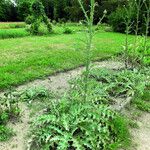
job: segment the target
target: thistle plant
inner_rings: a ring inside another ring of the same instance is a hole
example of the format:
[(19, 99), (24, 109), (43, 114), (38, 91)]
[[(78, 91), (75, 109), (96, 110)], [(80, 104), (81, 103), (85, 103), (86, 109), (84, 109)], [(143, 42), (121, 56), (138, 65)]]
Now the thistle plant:
[[(128, 3), (128, 7), (125, 7), (126, 15), (125, 20), (126, 30), (126, 34), (124, 50), (124, 59), (126, 68), (128, 68), (130, 63), (132, 68), (143, 66), (147, 57), (148, 53), (148, 49), (149, 49), (147, 44), (149, 30), (150, 16), (150, 3), (147, 2), (149, 1), (138, 0), (134, 0)], [(143, 34), (142, 39), (139, 35), (140, 28), (139, 27), (140, 13), (143, 6), (145, 10), (143, 17), (144, 17), (144, 22), (143, 26), (145, 27), (145, 30)], [(132, 26), (133, 22), (135, 25), (135, 39), (133, 43), (131, 44), (129, 44), (129, 40), (128, 35), (130, 34), (130, 30), (132, 30)], [(133, 21), (132, 23), (132, 16), (135, 16), (132, 14), (135, 10), (136, 14), (134, 23)]]
[(135, 32), (136, 37), (135, 40), (135, 44), (137, 41), (139, 29), (139, 22), (140, 16), (140, 12), (142, 5), (142, 0), (137, 0), (139, 1), (135, 0), (136, 14), (136, 19)]
[(139, 40), (138, 33), (139, 35), (139, 24), (140, 20), (139, 22), (140, 16), (140, 11), (142, 7), (143, 3), (142, 4), (142, 0), (137, 0), (139, 1), (135, 0), (133, 1), (134, 3), (136, 13), (135, 26), (135, 40), (133, 46), (133, 51), (130, 53), (132, 53), (131, 55), (131, 59), (130, 59), (132, 67), (133, 68), (137, 65), (137, 61), (140, 60), (139, 56), (137, 51), (142, 47), (138, 45), (142, 44), (141, 43)]
[(90, 12), (88, 16), (88, 12), (85, 9), (83, 3), (83, 1), (82, 0), (78, 0), (79, 3), (84, 14), (86, 21), (85, 21), (87, 25), (87, 33), (86, 48), (86, 68), (84, 80), (85, 85), (84, 94), (84, 99), (87, 100), (88, 86), (88, 81), (90, 69), (91, 59), (92, 43), (93, 38), (95, 31), (95, 30), (101, 23), (107, 12), (105, 9), (104, 14), (100, 20), (97, 24), (97, 26), (95, 29), (93, 25), (94, 25), (94, 14), (96, 5), (95, 0), (90, 0)]
[(132, 17), (131, 19), (132, 15), (132, 8), (133, 10), (132, 4), (130, 1), (128, 7), (124, 6), (124, 7), (126, 14), (124, 18), (124, 22), (126, 27), (125, 33), (126, 33), (125, 43), (124, 50), (124, 57), (125, 67), (128, 68), (129, 60), (129, 34), (132, 27)]
[(149, 28), (150, 22), (150, 2), (146, 3), (148, 2), (145, 0), (144, 0), (144, 4), (146, 9), (145, 13), (146, 13), (144, 17), (145, 23), (145, 30), (144, 39), (143, 50), (142, 61), (144, 64), (144, 58), (147, 53), (149, 48), (148, 47), (147, 42), (148, 44), (148, 38), (149, 30), (150, 26)]

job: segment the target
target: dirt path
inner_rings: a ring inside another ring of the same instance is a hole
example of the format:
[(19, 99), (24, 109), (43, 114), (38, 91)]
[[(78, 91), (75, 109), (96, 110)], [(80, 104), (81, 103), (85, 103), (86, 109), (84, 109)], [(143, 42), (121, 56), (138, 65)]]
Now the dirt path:
[[(57, 91), (62, 92), (66, 91), (69, 87), (68, 81), (73, 78), (74, 78), (78, 75), (82, 73), (84, 71), (85, 67), (79, 67), (79, 68), (69, 71), (56, 74), (57, 75), (47, 77), (45, 80), (41, 80), (39, 79), (34, 81), (18, 87), (19, 88), (16, 88), (18, 91), (33, 87), (37, 87), (42, 86), (53, 91)], [(119, 69), (124, 67), (123, 63), (115, 61), (109, 60), (105, 60), (107, 61), (97, 62), (93, 63), (94, 67), (98, 67), (112, 69)]]
[(132, 128), (131, 133), (133, 137), (134, 144), (136, 144), (136, 148), (132, 149), (135, 150), (150, 150), (150, 113), (143, 113), (141, 117), (139, 118), (138, 122), (139, 128), (137, 129), (133, 129)]

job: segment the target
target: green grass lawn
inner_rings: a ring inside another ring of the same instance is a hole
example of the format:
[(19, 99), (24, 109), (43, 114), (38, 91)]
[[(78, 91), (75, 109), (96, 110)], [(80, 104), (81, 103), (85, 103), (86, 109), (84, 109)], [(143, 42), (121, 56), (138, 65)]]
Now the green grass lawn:
[[(76, 32), (68, 35), (64, 34), (54, 34), (47, 36), (31, 36), (20, 38), (0, 40), (0, 91), (11, 86), (15, 86), (34, 79), (38, 78), (42, 78), (49, 75), (54, 73), (60, 71), (68, 70), (79, 66), (84, 64), (85, 61), (84, 44), (81, 40), (85, 40), (86, 36), (84, 32)], [(113, 56), (122, 50), (122, 45), (124, 41), (125, 35), (117, 33), (100, 31), (96, 33), (93, 42), (93, 51), (92, 60), (99, 60), (107, 58)], [(76, 27), (72, 28), (80, 29)], [(61, 30), (63, 29), (58, 28)]]

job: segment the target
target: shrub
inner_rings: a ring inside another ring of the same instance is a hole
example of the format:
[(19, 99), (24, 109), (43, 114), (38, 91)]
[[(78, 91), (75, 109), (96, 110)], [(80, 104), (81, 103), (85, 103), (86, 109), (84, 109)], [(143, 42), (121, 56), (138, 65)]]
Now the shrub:
[(28, 16), (25, 20), (25, 23), (30, 25), (31, 23), (32, 25), (33, 19), (34, 19), (32, 15)]
[(39, 35), (37, 34), (41, 35), (49, 33), (52, 31), (52, 23), (51, 25), (50, 21), (46, 15), (44, 11), (44, 7), (42, 3), (43, 2), (38, 1), (40, 0), (35, 0), (32, 4), (31, 9), (32, 9), (31, 13), (32, 11), (32, 15), (27, 17), (26, 19), (26, 23), (30, 25), (31, 25), (29, 29), (28, 27), (28, 30), (26, 31), (28, 31), (32, 34)]
[(49, 33), (46, 25), (42, 23), (41, 23), (38, 29), (38, 35), (45, 35)]
[(66, 34), (72, 34), (73, 32), (70, 28), (66, 27), (65, 26), (63, 33)]
[(126, 12), (124, 8), (119, 8), (109, 16), (109, 22), (112, 27), (114, 31), (124, 33), (126, 28), (124, 21), (124, 17), (126, 14)]

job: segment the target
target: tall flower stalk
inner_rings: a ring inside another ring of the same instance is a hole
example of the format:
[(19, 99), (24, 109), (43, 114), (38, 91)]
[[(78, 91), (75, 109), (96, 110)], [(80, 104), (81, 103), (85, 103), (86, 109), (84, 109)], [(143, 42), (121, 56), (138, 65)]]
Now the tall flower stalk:
[(87, 12), (84, 7), (83, 4), (82, 0), (78, 0), (79, 3), (86, 19), (87, 27), (87, 31), (88, 29), (87, 34), (86, 49), (86, 68), (84, 80), (85, 87), (84, 88), (84, 99), (87, 100), (88, 86), (88, 81), (90, 69), (91, 57), (92, 42), (94, 33), (93, 24), (94, 18), (95, 4), (95, 0), (91, 0), (90, 3), (90, 16), (88, 16)]
[(135, 39), (133, 47), (133, 51), (131, 63), (133, 69), (138, 63), (137, 61), (139, 61), (137, 60), (142, 58), (137, 58), (142, 56), (138, 56), (138, 55), (137, 52), (138, 54), (137, 50), (139, 46), (139, 36), (138, 38), (139, 30), (139, 25), (140, 13), (142, 6), (143, 5), (142, 0), (137, 0), (139, 1), (136, 0), (134, 1), (135, 3), (134, 2), (136, 14), (135, 25)]
[(144, 41), (143, 50), (142, 61), (144, 64), (144, 59), (145, 55), (147, 52), (148, 46), (147, 48), (148, 37), (150, 25), (150, 2), (147, 3), (147, 1), (144, 1), (144, 4), (146, 9), (146, 13), (144, 17), (145, 23), (145, 28)]
[(127, 8), (126, 6), (124, 7), (126, 14), (125, 19), (124, 17), (124, 22), (126, 27), (125, 34), (126, 32), (125, 44), (124, 53), (124, 57), (125, 67), (128, 68), (129, 60), (129, 34), (132, 27), (132, 20), (131, 15), (132, 17), (132, 11), (133, 7), (131, 2), (129, 2), (129, 6)]
[[(85, 9), (83, 3), (83, 1), (82, 0), (78, 0), (78, 1), (83, 12), (86, 20), (87, 28), (87, 32), (86, 47), (86, 65), (85, 63), (86, 69), (84, 79), (84, 99), (86, 102), (88, 95), (88, 84), (89, 84), (88, 82), (90, 70), (91, 59), (92, 43), (96, 27), (94, 30), (94, 14), (96, 5), (95, 0), (90, 0), (90, 11), (89, 15), (88, 13)], [(97, 26), (101, 24), (102, 20), (105, 16), (107, 12), (105, 11), (104, 10), (104, 14), (98, 23)]]

